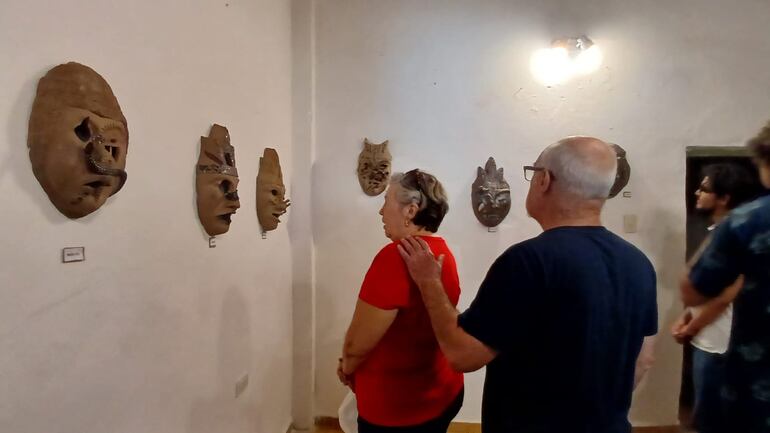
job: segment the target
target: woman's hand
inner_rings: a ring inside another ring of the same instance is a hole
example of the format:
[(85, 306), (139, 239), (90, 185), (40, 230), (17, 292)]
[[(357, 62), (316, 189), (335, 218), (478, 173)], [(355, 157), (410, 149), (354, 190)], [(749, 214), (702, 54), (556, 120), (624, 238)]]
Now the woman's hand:
[(352, 390), (352, 381), (350, 377), (344, 373), (343, 368), (343, 358), (339, 358), (338, 361), (338, 365), (337, 372), (338, 378), (343, 385), (346, 386), (350, 387)]

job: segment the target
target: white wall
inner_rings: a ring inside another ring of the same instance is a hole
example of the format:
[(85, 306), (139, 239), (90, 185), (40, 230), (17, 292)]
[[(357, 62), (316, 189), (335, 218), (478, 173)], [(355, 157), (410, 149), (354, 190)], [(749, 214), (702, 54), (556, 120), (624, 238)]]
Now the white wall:
[[(289, 0), (42, 1), (0, 2), (0, 56), (5, 60), (0, 76), (0, 226), (4, 227), (0, 255), (0, 432), (106, 432), (284, 432), (291, 421), (291, 262), (289, 238), (285, 224), (261, 240), (255, 209), (255, 179), (263, 147), (278, 148), (286, 180), (292, 180), (291, 21)], [(53, 65), (72, 60), (89, 65), (106, 78), (116, 94), (129, 123), (128, 183), (98, 212), (77, 221), (68, 220), (53, 207), (32, 174), (26, 147), (27, 122), (37, 81)], [(236, 150), (242, 207), (215, 249), (210, 249), (195, 210), (194, 178), (200, 138), (215, 121), (228, 127)], [(63, 265), (59, 262), (63, 246), (85, 246), (87, 262)], [(234, 384), (245, 372), (251, 376), (245, 395), (234, 399)]]
[(288, 227), (292, 248), (292, 264), (293, 360), (292, 417), (295, 430), (307, 430), (312, 427), (314, 419), (313, 401), (315, 376), (314, 321), (315, 309), (314, 252), (312, 232), (312, 214), (313, 204), (311, 171), (314, 158), (313, 136), (314, 132), (314, 82), (313, 75), (314, 59), (314, 1), (304, 0), (291, 0), (292, 32), (292, 67), (293, 159), (294, 173), (291, 180), (292, 198), (293, 202)]
[[(673, 2), (589, 0), (578, 2), (550, 0), (389, 0), (332, 0), (316, 2), (316, 160), (313, 173), (314, 197), (314, 235), (316, 244), (317, 350), (316, 402), (319, 415), (334, 415), (344, 392), (333, 371), (362, 277), (377, 250), (385, 243), (378, 212), (382, 198), (367, 198), (360, 190), (354, 173), (362, 139), (390, 140), (396, 171), (420, 167), (437, 175), (451, 194), (450, 211), (440, 231), (457, 256), (463, 291), (461, 306), (468, 306), (491, 261), (509, 245), (538, 233), (540, 228), (526, 217), (523, 205), (526, 189), (520, 166), (531, 163), (544, 146), (568, 134), (590, 134), (624, 145), (632, 164), (631, 199), (616, 198), (606, 206), (605, 223), (619, 233), (623, 214), (639, 215), (639, 233), (623, 236), (644, 250), (656, 265), (659, 277), (659, 306), (662, 335), (657, 345), (658, 362), (635, 397), (632, 419), (636, 424), (675, 424), (681, 360), (679, 348), (667, 336), (667, 326), (680, 310), (675, 283), (684, 256), (684, 150), (687, 145), (735, 145), (756, 131), (770, 113), (770, 45), (766, 43), (770, 4), (761, 1), (683, 0)], [(528, 70), (529, 55), (555, 37), (586, 34), (604, 49), (605, 64), (601, 72), (561, 87), (546, 89), (533, 81)], [(476, 169), (491, 155), (505, 170), (512, 189), (513, 209), (497, 233), (489, 233), (475, 221), (470, 205), (470, 188)], [(467, 398), (459, 420), (479, 421), (483, 372), (467, 376)]]

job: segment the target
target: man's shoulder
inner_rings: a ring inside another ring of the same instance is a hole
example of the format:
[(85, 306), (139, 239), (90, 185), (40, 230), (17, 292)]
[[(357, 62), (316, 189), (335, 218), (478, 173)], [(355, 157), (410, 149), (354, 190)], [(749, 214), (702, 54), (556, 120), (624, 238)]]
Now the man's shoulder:
[(535, 254), (565, 254), (573, 256), (575, 248), (588, 248), (598, 243), (594, 242), (598, 239), (605, 249), (609, 248), (613, 253), (631, 259), (635, 259), (651, 265), (646, 255), (637, 247), (623, 238), (601, 226), (588, 229), (572, 228), (566, 228), (559, 230), (552, 230), (546, 231), (535, 237), (522, 241), (511, 246), (500, 255), (499, 259), (508, 259)]
[(626, 260), (634, 262), (638, 265), (653, 269), (653, 265), (645, 253), (635, 245), (607, 229), (608, 237), (611, 238), (617, 252), (621, 252)]
[(748, 228), (754, 225), (758, 222), (763, 226), (770, 221), (770, 194), (748, 203), (742, 205), (733, 210), (728, 217), (728, 226), (733, 230), (740, 230), (744, 228)]
[(537, 247), (550, 249), (559, 255), (566, 255), (571, 259), (578, 261), (591, 258), (591, 254), (576, 254), (576, 249), (583, 251), (593, 250), (599, 252), (609, 252), (616, 257), (630, 265), (634, 264), (652, 269), (652, 265), (648, 258), (638, 247), (602, 226), (581, 227), (556, 231), (548, 231), (533, 240), (537, 240)]
[(611, 231), (607, 230), (607, 237), (611, 239), (617, 246), (617, 248), (624, 249), (634, 254), (646, 257), (642, 251), (636, 246), (627, 240), (623, 238), (615, 233)]
[(498, 257), (498, 260), (512, 259), (517, 257), (521, 257), (522, 254), (530, 253), (535, 250), (541, 247), (542, 242), (543, 241), (539, 240), (540, 235), (535, 237), (531, 238), (521, 241), (510, 246)]

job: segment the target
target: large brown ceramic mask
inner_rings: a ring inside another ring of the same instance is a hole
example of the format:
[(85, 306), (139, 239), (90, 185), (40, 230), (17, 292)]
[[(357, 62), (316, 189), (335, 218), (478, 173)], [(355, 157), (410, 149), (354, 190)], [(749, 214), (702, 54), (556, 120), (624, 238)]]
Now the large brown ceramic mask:
[(256, 195), (258, 220), (264, 232), (275, 230), (280, 222), (280, 216), (286, 213), (287, 209), (290, 205), (290, 200), (285, 198), (285, 194), (286, 190), (283, 182), (281, 169), (277, 152), (274, 149), (266, 148), (263, 155), (260, 159), (260, 165), (257, 180), (257, 190)]
[(110, 196), (116, 194), (124, 185), (127, 177), (125, 169), (128, 144), (128, 132), (126, 120), (110, 87), (102, 77), (90, 68), (76, 63), (70, 63), (52, 68), (39, 82), (29, 121), (28, 143), (33, 172), (54, 206), (68, 218), (80, 218), (93, 212), (103, 205)]
[(617, 169), (615, 181), (609, 194), (609, 198), (613, 198), (618, 195), (629, 182), (631, 173), (631, 168), (626, 156), (626, 152), (623, 148), (616, 144), (611, 144), (617, 156)]
[(484, 169), (478, 166), (477, 177), (472, 186), (472, 202), (474, 213), (478, 220), (484, 225), (488, 227), (494, 227), (500, 224), (508, 214), (511, 204), (510, 187), (503, 175), (503, 168), (497, 169), (494, 159), (490, 157), (487, 162)]
[(370, 196), (376, 196), (382, 193), (386, 189), (391, 173), (391, 163), (392, 157), (388, 149), (388, 141), (378, 144), (373, 144), (365, 139), (363, 148), (359, 156), (357, 173), (361, 187), (366, 194)]
[(219, 125), (213, 125), (208, 137), (201, 137), (201, 149), (196, 171), (196, 185), (197, 205), (199, 218), (205, 230), (210, 236), (214, 236), (225, 233), (229, 230), (232, 216), (240, 206), (237, 188), (239, 180), (235, 162), (234, 148), (230, 143), (230, 137), (227, 129)]

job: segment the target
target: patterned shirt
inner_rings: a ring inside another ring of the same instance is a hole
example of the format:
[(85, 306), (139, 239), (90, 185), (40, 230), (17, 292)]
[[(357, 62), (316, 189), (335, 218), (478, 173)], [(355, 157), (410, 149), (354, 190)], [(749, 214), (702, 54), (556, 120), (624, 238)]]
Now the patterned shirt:
[(742, 273), (746, 282), (734, 302), (734, 320), (728, 356), (726, 378), (722, 391), (722, 397), (726, 405), (727, 425), (733, 431), (743, 433), (770, 432), (770, 196), (766, 196), (735, 209), (715, 231), (711, 242), (691, 270), (690, 278), (696, 290), (706, 296), (713, 297), (718, 295)]

